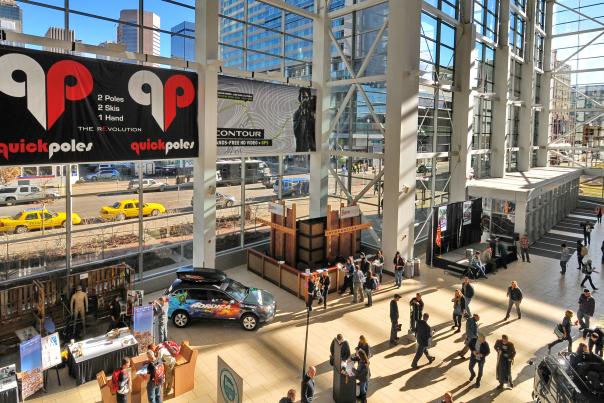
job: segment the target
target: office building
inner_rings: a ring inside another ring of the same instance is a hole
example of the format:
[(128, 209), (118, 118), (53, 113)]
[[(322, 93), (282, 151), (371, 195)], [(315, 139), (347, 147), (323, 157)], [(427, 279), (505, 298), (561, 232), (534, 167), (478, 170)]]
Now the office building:
[(179, 24), (171, 28), (171, 56), (175, 58), (193, 61), (195, 57), (195, 26), (193, 22), (184, 21)]
[[(74, 30), (69, 30), (68, 34), (64, 28), (53, 27), (49, 27), (46, 32), (45, 37), (58, 40), (70, 41), (71, 42), (75, 41), (75, 34)], [(44, 46), (44, 50), (53, 52), (58, 53), (67, 53), (63, 48), (45, 47)]]
[[(135, 9), (129, 9), (125, 10), (121, 10), (119, 19), (122, 23), (118, 24), (117, 31), (117, 43), (123, 45), (127, 51), (144, 53), (151, 55), (160, 55), (160, 33), (151, 29), (143, 29), (142, 38), (142, 50), (139, 49), (140, 43), (140, 28), (135, 25), (139, 23), (139, 12)], [(154, 13), (145, 10), (142, 14), (143, 20), (142, 25), (146, 27), (160, 29), (160, 16)]]

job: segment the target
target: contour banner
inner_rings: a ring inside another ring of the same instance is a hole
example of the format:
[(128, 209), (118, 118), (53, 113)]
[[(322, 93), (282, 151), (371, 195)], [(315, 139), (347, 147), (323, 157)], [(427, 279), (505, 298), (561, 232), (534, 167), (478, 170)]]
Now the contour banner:
[(0, 46), (0, 165), (16, 165), (105, 161), (177, 159), (198, 157), (197, 130), (197, 76), (193, 73), (155, 68), (4, 46)]
[(251, 80), (220, 76), (218, 83), (218, 130), (217, 134), (218, 156), (239, 155), (260, 155), (301, 152), (305, 153), (316, 151), (315, 128), (316, 96), (311, 89), (255, 81)]

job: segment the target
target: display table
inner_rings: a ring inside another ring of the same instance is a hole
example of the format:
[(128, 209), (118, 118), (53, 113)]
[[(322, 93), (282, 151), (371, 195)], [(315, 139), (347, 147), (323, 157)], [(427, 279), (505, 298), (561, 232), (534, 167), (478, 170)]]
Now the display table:
[(19, 403), (19, 398), (18, 385), (15, 370), (15, 364), (6, 367), (0, 368), (0, 403)]
[[(96, 379), (96, 374), (101, 371), (110, 374), (117, 368), (121, 366), (121, 360), (125, 357), (132, 357), (138, 355), (138, 343), (134, 337), (130, 333), (121, 335), (117, 338), (113, 339), (109, 339), (104, 335), (81, 341), (69, 347), (69, 356), (68, 360), (69, 374), (76, 379), (76, 384), (80, 385), (91, 380)], [(81, 347), (82, 355), (78, 354)]]

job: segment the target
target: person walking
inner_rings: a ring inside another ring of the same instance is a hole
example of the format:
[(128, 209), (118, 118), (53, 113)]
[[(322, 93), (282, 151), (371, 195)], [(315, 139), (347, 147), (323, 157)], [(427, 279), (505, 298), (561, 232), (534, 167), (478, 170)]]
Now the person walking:
[(340, 347), (340, 362), (346, 362), (350, 358), (351, 354), (349, 343), (344, 338), (342, 334), (338, 334), (332, 341), (330, 347), (330, 363), (333, 367), (335, 360), (334, 356), (335, 352), (335, 346), (337, 343)]
[(400, 253), (397, 251), (393, 260), (395, 277), (395, 287), (400, 288), (402, 284), (403, 272), (405, 264), (405, 260), (401, 257)]
[(523, 298), (523, 294), (516, 281), (512, 281), (510, 288), (509, 286), (506, 294), (509, 299), (508, 302), (508, 306), (505, 318), (504, 320), (508, 320), (510, 315), (511, 310), (513, 305), (515, 304), (518, 317), (518, 319), (521, 319), (521, 314), (520, 305)]
[(600, 327), (595, 327), (593, 330), (586, 327), (583, 331), (583, 338), (585, 341), (589, 336), (588, 343), (588, 347), (589, 351), (601, 357), (603, 356), (604, 338), (604, 331)]
[[(469, 366), (470, 376), (469, 380), (471, 383), (476, 376), (476, 380), (475, 387), (478, 388), (480, 387), (480, 382), (483, 374), (483, 370), (486, 358), (490, 353), (490, 348), (486, 340), (484, 335), (479, 334), (477, 338), (470, 347), (471, 351)], [(478, 372), (477, 377), (474, 370), (474, 366), (478, 365)]]
[(416, 326), (418, 321), (422, 319), (424, 304), (422, 298), (421, 293), (416, 293), (415, 297), (411, 299), (410, 304), (410, 332), (413, 333), (416, 331)]
[(568, 342), (568, 353), (572, 352), (572, 339), (571, 332), (573, 311), (567, 310), (563, 319), (561, 323), (557, 325), (555, 333), (559, 337), (554, 341), (547, 345), (548, 349), (548, 354), (551, 354), (551, 350), (553, 346), (559, 343), (566, 341)]
[(597, 223), (602, 223), (602, 209), (601, 207), (597, 207), (596, 209), (597, 211), (597, 215), (596, 213), (597, 219)]
[(477, 338), (478, 338), (479, 326), (478, 322), (480, 318), (478, 314), (474, 314), (474, 315), (466, 320), (466, 331), (464, 344), (465, 344), (461, 351), (458, 354), (460, 357), (465, 359), (465, 355), (471, 348), (476, 342)]
[(469, 316), (473, 315), (472, 314), (470, 308), (470, 304), (472, 299), (474, 295), (474, 289), (470, 282), (470, 281), (469, 277), (465, 276), (462, 283), (461, 290), (463, 296), (464, 296), (465, 300), (465, 304), (466, 314)]
[(367, 298), (367, 302), (366, 306), (371, 308), (372, 304), (372, 295), (374, 291), (377, 287), (377, 282), (371, 271), (370, 270), (367, 272), (367, 276), (365, 280), (364, 287), (364, 291)]
[(601, 249), (602, 255), (601, 262), (603, 265), (604, 263), (604, 239), (601, 246)]
[(590, 318), (594, 316), (595, 308), (595, 299), (593, 298), (589, 289), (585, 288), (580, 296), (578, 303), (579, 303), (579, 307), (577, 313), (578, 322), (580, 326), (579, 331), (590, 327)]
[(160, 343), (168, 341), (168, 305), (166, 301), (165, 297), (162, 296), (153, 302), (153, 308), (157, 319), (159, 334), (158, 338)]
[(593, 268), (591, 259), (588, 259), (586, 263), (583, 264), (582, 272), (583, 272), (585, 276), (584, 277), (580, 285), (582, 287), (584, 287), (585, 282), (588, 281), (594, 290), (598, 290), (593, 283), (591, 276), (592, 273), (597, 273), (597, 271)]
[[(583, 245), (581, 241), (581, 240), (578, 239), (576, 243), (576, 249), (578, 265), (577, 270), (581, 270), (583, 263), (583, 255), (584, 257), (583, 250)], [(585, 255), (587, 254), (586, 252)]]
[(591, 237), (592, 227), (591, 223), (587, 222), (585, 225), (584, 230), (585, 241), (585, 245), (589, 245), (591, 241)]
[(306, 305), (308, 310), (312, 312), (312, 304), (316, 294), (316, 275), (317, 274), (313, 273), (309, 276), (307, 276), (307, 292)]
[(296, 391), (295, 389), (292, 389), (288, 390), (286, 397), (281, 398), (279, 401), (279, 403), (295, 403), (296, 399)]
[(369, 367), (369, 360), (364, 350), (359, 350), (357, 357), (353, 358), (353, 360), (358, 362), (357, 366), (354, 370), (354, 374), (356, 378), (359, 382), (359, 394), (356, 398), (363, 403), (367, 403), (367, 393), (368, 389), (369, 381), (371, 375)]
[(454, 324), (451, 329), (457, 328), (456, 333), (461, 332), (461, 325), (462, 317), (465, 313), (465, 299), (459, 289), (455, 290), (454, 298), (450, 301), (453, 302), (453, 318)]
[(432, 336), (432, 330), (427, 322), (429, 318), (429, 313), (424, 313), (421, 320), (418, 321), (416, 331), (416, 353), (411, 364), (411, 368), (416, 369), (419, 360), (423, 353), (428, 360), (430, 365), (435, 359), (432, 355), (431, 357), (428, 350)]
[(352, 280), (355, 269), (355, 266), (351, 256), (350, 258), (349, 256), (344, 267), (345, 275), (343, 285), (339, 293), (341, 295), (345, 293), (348, 288), (350, 289), (350, 295), (354, 294), (353, 293), (353, 289)]
[(568, 261), (569, 261), (571, 256), (570, 252), (565, 243), (561, 243), (560, 258), (560, 265), (561, 269), (560, 273), (565, 276)]
[(365, 281), (365, 277), (361, 271), (357, 266), (353, 275), (353, 296), (352, 303), (358, 303), (360, 297), (360, 302), (364, 302), (363, 288)]
[(502, 389), (504, 384), (508, 384), (513, 389), (513, 382), (511, 373), (511, 369), (516, 352), (514, 344), (510, 342), (507, 335), (502, 335), (501, 339), (497, 340), (494, 346), (494, 348), (498, 355), (496, 370), (496, 378), (499, 382), (498, 389)]
[(378, 251), (372, 263), (374, 272), (379, 282), (379, 284), (382, 284), (383, 275), (383, 271), (384, 257), (381, 250), (378, 250)]
[(321, 298), (319, 302), (322, 302), (324, 310), (325, 309), (326, 309), (329, 291), (331, 280), (330, 276), (327, 270), (324, 270), (320, 278), (320, 288)]
[(150, 361), (147, 365), (147, 374), (144, 376), (147, 380), (147, 395), (149, 403), (162, 403), (162, 392), (165, 375), (164, 364), (156, 356), (152, 350), (147, 350), (147, 359)]
[(130, 369), (131, 363), (129, 357), (124, 357), (121, 361), (121, 367), (115, 370), (112, 374), (112, 389), (115, 393), (117, 403), (127, 403), (129, 394), (132, 389), (132, 381), (130, 375)]
[(529, 246), (529, 239), (528, 234), (524, 233), (520, 238), (519, 242), (520, 244), (520, 252), (523, 263), (526, 259), (526, 262), (530, 263)]
[(314, 378), (316, 375), (316, 368), (313, 366), (309, 366), (302, 382), (301, 403), (311, 403), (314, 401), (315, 389), (315, 383)]
[(390, 302), (389, 314), (391, 323), (390, 342), (390, 344), (397, 344), (398, 340), (397, 334), (399, 326), (398, 322), (399, 318), (398, 302), (401, 297), (399, 294), (394, 294), (393, 298)]

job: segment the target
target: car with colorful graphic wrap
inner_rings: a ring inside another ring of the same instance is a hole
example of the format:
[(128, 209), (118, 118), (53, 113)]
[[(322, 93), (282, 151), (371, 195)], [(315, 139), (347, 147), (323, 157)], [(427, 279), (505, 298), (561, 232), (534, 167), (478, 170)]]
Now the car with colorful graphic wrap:
[(169, 301), (168, 316), (176, 327), (182, 328), (188, 326), (194, 319), (211, 320), (222, 320), (239, 321), (244, 329), (250, 331), (256, 330), (261, 323), (266, 323), (274, 318), (276, 310), (276, 302), (274, 296), (268, 291), (247, 287), (236, 281), (227, 277), (222, 271), (210, 269), (193, 268), (192, 266), (185, 266), (177, 271), (177, 278), (166, 292)]

